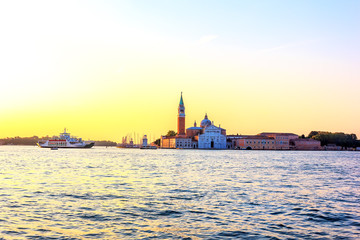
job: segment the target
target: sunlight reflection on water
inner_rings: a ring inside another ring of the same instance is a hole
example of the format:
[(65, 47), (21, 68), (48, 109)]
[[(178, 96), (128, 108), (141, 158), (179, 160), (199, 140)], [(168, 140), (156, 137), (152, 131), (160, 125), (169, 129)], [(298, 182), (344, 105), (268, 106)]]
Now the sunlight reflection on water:
[(354, 239), (360, 236), (360, 166), (360, 152), (297, 152), (275, 151), (208, 151), (186, 150), (152, 150), (101, 148), (74, 150), (61, 149), (54, 151), (32, 147), (0, 146), (0, 207), (0, 235), (6, 239), (81, 239), (85, 238), (100, 239), (138, 239), (142, 238), (167, 239), (220, 239), (243, 238), (281, 239), (288, 238), (328, 239), (340, 238)]

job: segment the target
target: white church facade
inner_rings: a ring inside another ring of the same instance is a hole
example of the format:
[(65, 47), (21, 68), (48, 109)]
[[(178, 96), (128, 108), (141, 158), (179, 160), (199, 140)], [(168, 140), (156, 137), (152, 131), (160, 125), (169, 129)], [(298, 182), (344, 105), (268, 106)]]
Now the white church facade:
[(199, 135), (198, 142), (198, 148), (201, 149), (226, 149), (226, 135), (221, 134), (223, 129), (222, 129), (213, 125), (209, 125), (204, 129), (204, 133)]

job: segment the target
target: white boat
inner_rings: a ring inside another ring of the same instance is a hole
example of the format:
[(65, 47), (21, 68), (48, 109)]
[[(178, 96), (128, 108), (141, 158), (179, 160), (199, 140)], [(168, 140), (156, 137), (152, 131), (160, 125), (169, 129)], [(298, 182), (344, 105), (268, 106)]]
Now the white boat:
[(91, 141), (90, 142), (86, 142), (84, 141), (80, 138), (71, 137), (70, 135), (71, 134), (66, 132), (66, 128), (65, 128), (63, 133), (62, 134), (61, 132), (59, 137), (55, 137), (51, 139), (44, 141), (38, 141), (37, 145), (42, 148), (49, 148), (53, 149), (62, 148), (90, 148), (94, 146), (95, 142)]

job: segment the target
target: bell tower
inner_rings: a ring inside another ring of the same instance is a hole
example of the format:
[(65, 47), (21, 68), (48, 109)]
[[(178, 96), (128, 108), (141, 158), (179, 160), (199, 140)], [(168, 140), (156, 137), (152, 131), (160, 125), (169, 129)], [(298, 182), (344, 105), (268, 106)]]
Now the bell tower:
[(178, 110), (178, 129), (177, 134), (180, 135), (185, 135), (185, 109), (182, 95), (182, 91), (179, 105)]

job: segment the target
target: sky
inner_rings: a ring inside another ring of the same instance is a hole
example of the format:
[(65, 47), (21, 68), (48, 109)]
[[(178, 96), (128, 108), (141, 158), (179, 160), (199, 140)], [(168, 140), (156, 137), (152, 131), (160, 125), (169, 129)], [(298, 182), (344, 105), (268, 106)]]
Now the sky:
[(287, 132), (306, 135), (313, 130), (354, 133), (360, 138), (360, 1), (338, 1), (320, 0), (316, 1), (204, 0), (173, 0), (63, 1), (0, 1), (0, 137), (56, 135), (66, 127), (71, 133), (84, 139), (121, 141), (122, 136), (147, 134), (152, 140), (177, 128), (177, 109), (182, 91), (185, 105), (186, 127), (192, 127), (195, 120), (200, 123), (206, 112), (210, 120), (226, 129), (228, 134), (255, 134), (266, 131)]

